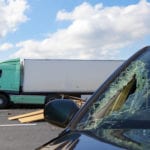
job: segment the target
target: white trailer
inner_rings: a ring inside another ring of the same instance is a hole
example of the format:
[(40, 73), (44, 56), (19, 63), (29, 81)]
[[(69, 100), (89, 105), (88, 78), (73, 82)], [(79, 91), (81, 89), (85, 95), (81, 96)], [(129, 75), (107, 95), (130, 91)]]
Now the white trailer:
[(80, 97), (85, 94), (92, 94), (105, 79), (110, 76), (112, 72), (120, 66), (123, 62), (123, 60), (64, 60), (42, 59), (25, 59), (21, 61), (18, 59), (16, 60), (11, 60), (4, 62), (0, 63), (0, 103), (2, 107), (6, 105), (6, 101), (11, 101), (15, 103), (44, 103), (44, 101), (64, 95), (68, 95)]

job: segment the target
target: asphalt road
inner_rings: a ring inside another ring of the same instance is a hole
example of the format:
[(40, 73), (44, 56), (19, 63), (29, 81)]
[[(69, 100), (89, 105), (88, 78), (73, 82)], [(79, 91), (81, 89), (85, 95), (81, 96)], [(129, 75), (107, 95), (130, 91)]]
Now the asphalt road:
[(26, 124), (22, 124), (17, 120), (10, 121), (9, 122), (8, 117), (17, 115), (25, 113), (39, 110), (39, 107), (38, 109), (32, 108), (33, 109), (21, 108), (16, 108), (14, 109), (0, 110), (0, 149), (3, 150), (33, 150), (43, 144), (55, 137), (62, 131), (62, 129), (49, 124), (47, 122), (43, 121)]

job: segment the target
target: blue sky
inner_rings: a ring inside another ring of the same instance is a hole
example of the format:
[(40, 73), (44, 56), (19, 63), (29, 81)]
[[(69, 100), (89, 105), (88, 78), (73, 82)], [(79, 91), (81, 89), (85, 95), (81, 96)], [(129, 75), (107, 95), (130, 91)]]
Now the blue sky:
[(150, 45), (150, 6), (150, 0), (131, 0), (129, 1), (123, 0), (72, 0), (10, 0), (0, 0), (0, 60), (4, 60), (14, 58), (34, 58), (67, 59), (126, 59), (135, 52), (146, 45)]

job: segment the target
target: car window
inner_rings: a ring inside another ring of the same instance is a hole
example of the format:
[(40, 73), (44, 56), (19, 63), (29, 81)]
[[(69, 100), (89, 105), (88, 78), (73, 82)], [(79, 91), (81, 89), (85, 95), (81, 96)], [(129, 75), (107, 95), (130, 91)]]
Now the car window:
[[(147, 50), (130, 63), (115, 79), (115, 80), (111, 82), (103, 94), (101, 94), (93, 104), (89, 107), (87, 111), (79, 122), (76, 127), (77, 130), (83, 130), (90, 131), (94, 135), (99, 138), (104, 138), (102, 139), (107, 140), (112, 143), (129, 148), (136, 149), (140, 149), (144, 147), (145, 149), (150, 148), (150, 116), (150, 58), (150, 50)], [(142, 140), (140, 139), (145, 138)]]

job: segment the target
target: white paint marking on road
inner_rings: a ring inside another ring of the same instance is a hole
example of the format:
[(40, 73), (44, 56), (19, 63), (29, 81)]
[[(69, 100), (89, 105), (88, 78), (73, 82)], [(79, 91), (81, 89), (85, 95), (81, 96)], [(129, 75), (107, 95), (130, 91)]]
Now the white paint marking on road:
[(10, 127), (23, 126), (34, 126), (38, 124), (1, 124), (0, 127)]

